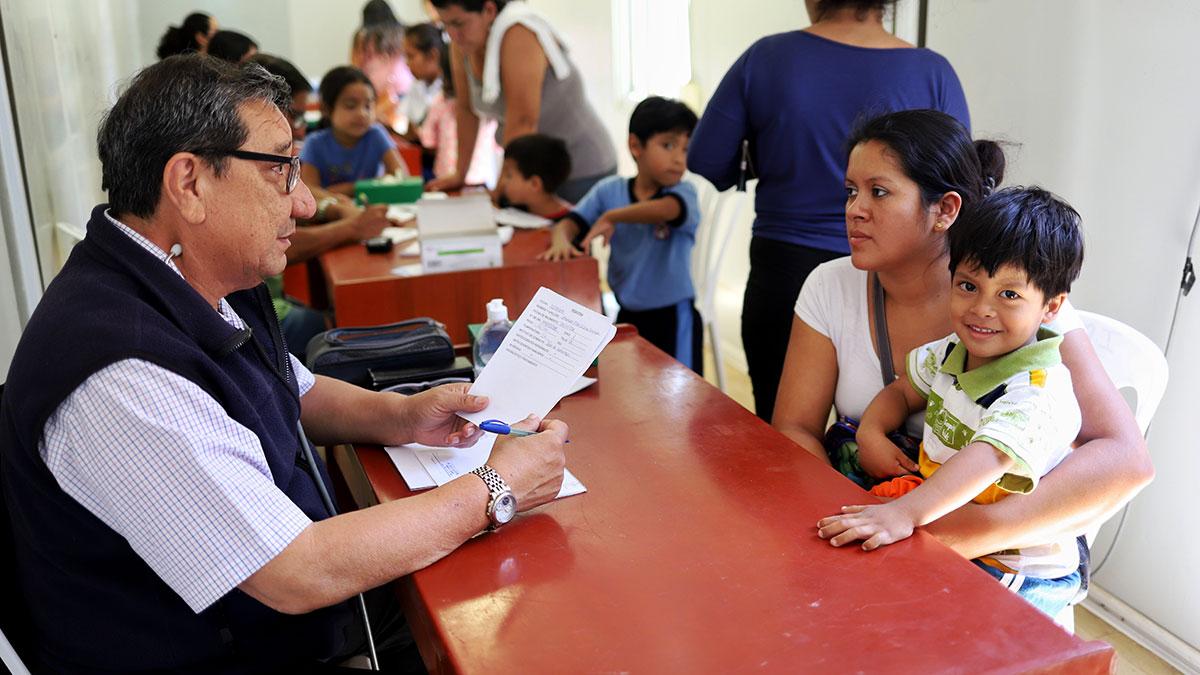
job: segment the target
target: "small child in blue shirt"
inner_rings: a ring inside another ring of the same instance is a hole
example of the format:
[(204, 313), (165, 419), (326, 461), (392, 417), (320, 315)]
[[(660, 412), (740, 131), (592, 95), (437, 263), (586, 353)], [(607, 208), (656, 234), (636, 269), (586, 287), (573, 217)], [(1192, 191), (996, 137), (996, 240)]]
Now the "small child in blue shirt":
[(384, 173), (391, 174), (403, 168), (395, 143), (375, 118), (375, 91), (368, 77), (355, 67), (340, 66), (329, 71), (322, 80), (319, 87), (324, 128), (309, 136), (301, 150), (302, 179), (318, 198), (334, 195), (354, 196), (354, 181), (378, 177)]
[(700, 374), (703, 366), (701, 321), (693, 303), (695, 294), (690, 277), (690, 259), (700, 215), (696, 189), (683, 181), (688, 142), (698, 117), (680, 101), (654, 96), (643, 100), (632, 112), (628, 145), (639, 170), (634, 178), (608, 177), (594, 185), (568, 216), (554, 225), (551, 247), (540, 256), (544, 259), (561, 260), (584, 255), (592, 240), (599, 239), (611, 246), (607, 279), (621, 308), (616, 321), (633, 324), (643, 337)]

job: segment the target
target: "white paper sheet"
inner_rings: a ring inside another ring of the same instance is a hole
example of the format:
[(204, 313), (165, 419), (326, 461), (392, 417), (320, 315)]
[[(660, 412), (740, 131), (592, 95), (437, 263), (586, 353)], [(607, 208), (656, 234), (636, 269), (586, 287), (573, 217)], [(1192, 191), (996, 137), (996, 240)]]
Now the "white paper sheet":
[(585, 376), (581, 376), (568, 390), (563, 396), (564, 398), (583, 390), (598, 382), (596, 378), (592, 378)]
[(391, 239), (394, 245), (400, 245), (417, 239), (418, 233), (415, 228), (407, 227), (385, 227), (380, 234)]
[(461, 415), (476, 424), (492, 418), (514, 424), (532, 413), (543, 418), (567, 393), (615, 334), (616, 330), (608, 318), (543, 287), (535, 295), (470, 389), (471, 394), (488, 396), (491, 404), (481, 412)]
[[(420, 450), (414, 453), (429, 475), (438, 485), (442, 485), (483, 465), (490, 454), (490, 443), (488, 451), (480, 454), (478, 448), (460, 449), (447, 448)], [(586, 491), (586, 487), (568, 470), (564, 469), (563, 483), (555, 499), (579, 494)]]
[(495, 219), (498, 224), (510, 226), (521, 229), (538, 229), (553, 224), (551, 220), (528, 212), (513, 208), (495, 209)]
[[(472, 448), (438, 448), (415, 443), (385, 449), (411, 490), (422, 490), (442, 485), (484, 464), (489, 457), (497, 437), (487, 433)], [(557, 498), (575, 495), (586, 491), (586, 487), (568, 470), (564, 470), (564, 480)]]

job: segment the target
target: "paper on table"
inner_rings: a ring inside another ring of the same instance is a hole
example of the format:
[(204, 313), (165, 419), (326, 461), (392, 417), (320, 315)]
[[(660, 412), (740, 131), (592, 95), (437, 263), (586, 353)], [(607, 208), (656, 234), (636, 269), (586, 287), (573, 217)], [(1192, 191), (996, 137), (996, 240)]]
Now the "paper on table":
[(409, 488), (413, 490), (420, 490), (435, 487), (436, 483), (414, 454), (417, 449), (428, 447), (416, 443), (385, 448), (391, 460), (401, 474)]
[(524, 211), (513, 208), (495, 209), (495, 219), (498, 224), (510, 226), (523, 229), (537, 229), (553, 224), (552, 220)]
[(417, 239), (418, 233), (415, 228), (386, 227), (382, 230), (381, 235), (391, 239), (394, 245), (397, 245)]
[(544, 417), (568, 391), (613, 337), (617, 331), (608, 318), (543, 287), (537, 292), (471, 387), (470, 394), (488, 396), (491, 402), (483, 411), (460, 415), (477, 424), (492, 418), (513, 424), (531, 414)]
[(597, 378), (592, 378), (585, 376), (581, 376), (576, 381), (563, 396), (564, 398), (579, 392), (589, 387), (597, 382)]
[[(418, 450), (413, 453), (431, 478), (440, 486), (483, 465), (489, 456), (492, 443), (488, 443), (488, 451), (480, 453), (478, 447), (482, 441), (474, 447), (465, 449), (443, 448)], [(569, 470), (564, 469), (562, 485), (556, 499), (586, 492), (586, 488)]]
[[(415, 443), (385, 449), (411, 490), (421, 490), (443, 485), (463, 474), (473, 470), (487, 461), (497, 437), (489, 433), (470, 448), (438, 448)], [(564, 470), (563, 485), (557, 497), (569, 496), (583, 492), (587, 489), (568, 470)]]
[(490, 455), (496, 436), (491, 434), (484, 434), (474, 446), (462, 449), (442, 448), (415, 443), (385, 448), (397, 469), (401, 474), (409, 488), (415, 490), (426, 489), (441, 485), (448, 481), (444, 476), (440, 482), (426, 468), (420, 458), (422, 454), (440, 451), (454, 451), (460, 453), (465, 460), (478, 459), (478, 463), (468, 468), (469, 471), (483, 464)]

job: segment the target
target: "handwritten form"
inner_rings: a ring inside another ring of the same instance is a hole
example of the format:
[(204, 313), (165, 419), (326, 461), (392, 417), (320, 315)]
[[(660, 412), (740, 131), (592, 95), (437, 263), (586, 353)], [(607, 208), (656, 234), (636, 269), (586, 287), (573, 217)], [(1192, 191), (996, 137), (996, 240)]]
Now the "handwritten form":
[[(565, 396), (581, 390), (597, 381), (582, 375), (615, 335), (616, 329), (607, 318), (543, 287), (539, 289), (471, 388), (472, 394), (489, 396), (490, 404), (483, 412), (461, 415), (476, 424), (491, 418), (515, 424), (532, 413), (542, 418)], [(387, 448), (387, 452), (411, 489), (416, 490), (442, 485), (484, 464), (490, 455), (497, 436), (487, 433), (472, 448), (438, 448), (415, 444)], [(569, 470), (564, 470), (564, 479), (558, 497), (570, 496), (587, 490)]]
[(497, 351), (491, 358), (471, 388), (470, 394), (489, 396), (490, 405), (481, 412), (462, 414), (464, 418), (477, 424), (492, 418), (512, 424), (532, 414), (543, 417), (563, 398), (614, 336), (616, 329), (607, 318), (542, 286), (519, 317)]
[[(414, 491), (443, 485), (483, 465), (489, 457), (496, 438), (494, 434), (486, 434), (471, 448), (438, 448), (415, 443), (402, 446), (385, 448), (409, 487)], [(586, 491), (585, 486), (568, 470), (564, 470), (564, 479), (557, 498), (575, 495)]]

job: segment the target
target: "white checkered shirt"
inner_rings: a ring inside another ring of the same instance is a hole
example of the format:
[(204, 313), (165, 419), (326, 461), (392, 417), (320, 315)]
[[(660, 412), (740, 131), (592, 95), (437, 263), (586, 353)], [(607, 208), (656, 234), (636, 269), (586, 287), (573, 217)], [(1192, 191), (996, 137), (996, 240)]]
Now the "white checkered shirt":
[[(274, 558), (312, 522), (275, 484), (259, 439), (247, 428), (231, 418), (213, 398), (188, 379), (141, 359), (126, 359), (94, 373), (68, 397), (46, 421), (40, 454), (62, 489), (129, 542), (134, 551), (196, 612), (204, 610)], [(164, 251), (139, 234), (108, 215), (112, 224), (179, 273)], [(312, 388), (314, 377), (296, 358), (290, 357), (302, 397)], [(226, 321), (239, 329), (246, 325), (223, 298), (217, 310)]]

